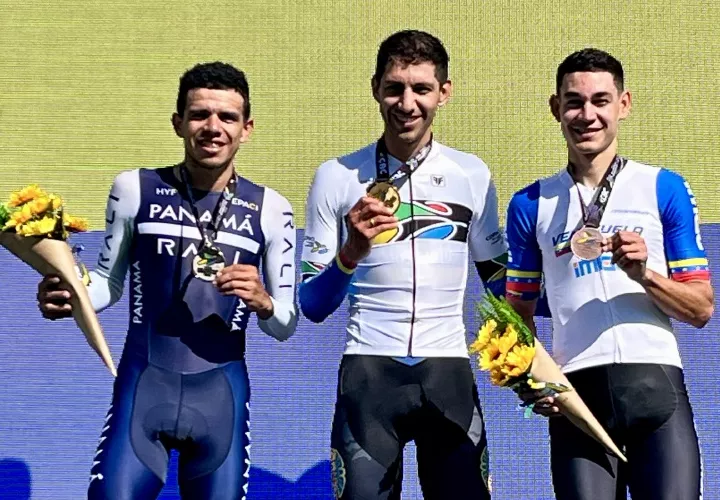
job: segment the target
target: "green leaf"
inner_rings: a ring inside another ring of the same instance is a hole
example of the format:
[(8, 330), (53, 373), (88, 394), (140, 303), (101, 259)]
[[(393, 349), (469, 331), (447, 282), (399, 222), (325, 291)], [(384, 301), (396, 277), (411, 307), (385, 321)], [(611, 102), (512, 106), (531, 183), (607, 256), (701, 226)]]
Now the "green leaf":
[(534, 345), (534, 336), (522, 318), (506, 300), (504, 297), (497, 298), (491, 292), (486, 291), (481, 298), (478, 307), (483, 323), (491, 319), (497, 323), (499, 328), (504, 330), (508, 324), (513, 325), (518, 332), (520, 341), (526, 345)]
[(6, 224), (10, 217), (11, 213), (10, 209), (9, 208), (6, 203), (2, 203), (1, 205), (0, 203), (0, 229)]

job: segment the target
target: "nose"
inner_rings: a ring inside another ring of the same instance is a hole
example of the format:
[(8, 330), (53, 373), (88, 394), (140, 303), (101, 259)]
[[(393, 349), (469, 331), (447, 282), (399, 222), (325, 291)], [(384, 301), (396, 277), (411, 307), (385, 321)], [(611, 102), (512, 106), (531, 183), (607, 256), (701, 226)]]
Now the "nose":
[(404, 91), (398, 104), (401, 110), (405, 112), (409, 112), (413, 111), (415, 100), (415, 94), (411, 88), (407, 87)]
[(595, 121), (596, 117), (596, 110), (594, 105), (590, 101), (586, 101), (582, 107), (581, 112), (579, 116), (582, 120), (589, 122)]
[(220, 132), (220, 120), (217, 114), (213, 113), (206, 119), (203, 127), (204, 131), (213, 133), (214, 132)]

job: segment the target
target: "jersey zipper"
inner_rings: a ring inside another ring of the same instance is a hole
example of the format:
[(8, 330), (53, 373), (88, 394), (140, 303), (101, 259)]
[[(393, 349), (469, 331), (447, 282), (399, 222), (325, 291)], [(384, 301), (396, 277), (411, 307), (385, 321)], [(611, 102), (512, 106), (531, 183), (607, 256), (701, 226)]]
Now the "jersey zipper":
[(416, 269), (415, 248), (414, 225), (414, 201), (411, 175), (408, 180), (410, 199), (410, 225), (411, 233), (410, 237), (411, 243), (412, 278), (412, 299), (411, 314), (410, 333), (408, 347), (408, 357), (412, 357), (412, 349), (414, 328), (416, 308), (416, 293), (417, 289), (416, 282)]

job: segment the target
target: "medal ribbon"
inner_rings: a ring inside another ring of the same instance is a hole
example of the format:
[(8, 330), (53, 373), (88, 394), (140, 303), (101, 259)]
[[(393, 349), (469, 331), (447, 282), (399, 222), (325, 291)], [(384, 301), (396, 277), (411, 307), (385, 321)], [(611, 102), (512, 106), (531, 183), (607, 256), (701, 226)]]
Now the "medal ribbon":
[(213, 211), (212, 219), (208, 225), (204, 227), (200, 221), (200, 217), (192, 191), (192, 187), (188, 180), (188, 173), (187, 168), (184, 164), (180, 166), (180, 175), (184, 185), (191, 207), (194, 218), (203, 240), (203, 247), (208, 248), (213, 248), (216, 235), (235, 195), (235, 191), (237, 183), (237, 176), (234, 171), (223, 189), (222, 194)]
[[(574, 183), (577, 191), (582, 212), (583, 222), (584, 226), (598, 228), (611, 194), (614, 185), (618, 175), (625, 165), (627, 160), (619, 156), (615, 156), (610, 166), (606, 171), (600, 184), (589, 205), (586, 207), (583, 201), (577, 182)], [(567, 168), (572, 177), (572, 164), (569, 164)]]
[(387, 149), (383, 136), (377, 141), (376, 152), (376, 176), (375, 183), (386, 182), (392, 185), (397, 181), (410, 176), (428, 157), (432, 147), (432, 139), (412, 157), (408, 160), (391, 176), (389, 174), (389, 162)]

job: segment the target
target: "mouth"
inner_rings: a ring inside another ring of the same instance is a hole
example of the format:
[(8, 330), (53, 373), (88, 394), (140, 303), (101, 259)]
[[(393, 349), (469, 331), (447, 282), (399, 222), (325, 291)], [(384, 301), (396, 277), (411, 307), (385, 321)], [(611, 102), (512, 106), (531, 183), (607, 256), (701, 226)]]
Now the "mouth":
[(199, 140), (198, 143), (199, 148), (205, 152), (210, 154), (214, 154), (219, 152), (225, 145), (222, 141), (212, 140)]
[(403, 128), (411, 128), (419, 124), (422, 119), (422, 115), (405, 115), (393, 114), (392, 116), (395, 121)]
[(602, 128), (574, 127), (569, 128), (579, 139), (584, 140), (591, 140), (599, 133), (603, 130)]

